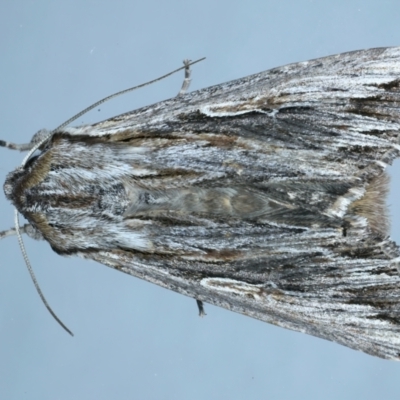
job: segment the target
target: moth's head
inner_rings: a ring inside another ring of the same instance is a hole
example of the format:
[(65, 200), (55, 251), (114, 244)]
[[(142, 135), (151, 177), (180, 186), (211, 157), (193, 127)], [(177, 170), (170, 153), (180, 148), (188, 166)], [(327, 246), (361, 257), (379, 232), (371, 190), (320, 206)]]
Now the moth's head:
[(46, 162), (47, 157), (42, 157), (43, 153), (39, 155), (33, 155), (24, 166), (20, 166), (18, 167), (7, 175), (3, 188), (6, 198), (11, 201), (16, 208), (21, 212), (23, 212), (25, 200), (24, 194), (26, 190), (34, 186), (42, 180), (47, 172), (48, 162)]
[(26, 174), (26, 172), (22, 166), (18, 167), (7, 175), (3, 188), (7, 199), (14, 203), (13, 199), (15, 196), (15, 188), (20, 187), (21, 181)]

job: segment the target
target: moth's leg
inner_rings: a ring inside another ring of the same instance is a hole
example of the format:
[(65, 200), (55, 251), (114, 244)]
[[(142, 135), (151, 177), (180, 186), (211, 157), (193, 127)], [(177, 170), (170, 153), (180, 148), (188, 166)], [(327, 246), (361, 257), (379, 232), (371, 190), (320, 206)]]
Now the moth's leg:
[(199, 316), (202, 317), (206, 315), (204, 308), (203, 302), (199, 300), (196, 299), (196, 301), (198, 308), (199, 312)]
[(10, 236), (12, 236), (16, 235), (16, 231), (15, 228), (11, 228), (9, 230), (1, 231), (0, 232), (0, 239)]
[[(19, 229), (21, 233), (25, 233), (26, 234), (30, 237), (35, 240), (44, 240), (44, 239), (41, 233), (35, 228), (31, 225), (30, 224), (26, 224), (19, 228)], [(0, 239), (10, 236), (12, 236), (16, 235), (16, 231), (15, 228), (11, 228), (8, 230), (4, 231), (0, 231)]]
[(24, 151), (28, 151), (34, 147), (34, 145), (35, 145), (45, 138), (49, 133), (49, 131), (45, 129), (41, 129), (41, 130), (34, 134), (30, 142), (28, 143), (22, 144), (18, 144), (1, 140), (0, 141), (0, 147), (4, 147), (15, 150), (18, 150), (22, 152)]
[(178, 97), (184, 95), (187, 91), (189, 87), (191, 81), (190, 76), (191, 78), (191, 73), (190, 64), (191, 60), (185, 59), (183, 62), (183, 63), (185, 67), (185, 77), (180, 91), (177, 96)]

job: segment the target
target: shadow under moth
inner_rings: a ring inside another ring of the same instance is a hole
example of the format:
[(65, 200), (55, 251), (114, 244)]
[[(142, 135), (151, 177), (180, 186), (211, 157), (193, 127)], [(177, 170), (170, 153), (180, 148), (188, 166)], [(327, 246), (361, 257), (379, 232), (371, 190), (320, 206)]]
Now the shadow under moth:
[[(8, 174), (4, 187), (6, 196), (29, 223), (22, 231), (37, 239), (45, 239), (57, 254), (81, 256), (196, 299), (201, 311), (203, 301), (280, 326), (313, 335), (383, 358), (400, 360), (400, 303), (399, 248), (389, 237), (386, 203), (389, 182), (384, 168), (400, 155), (400, 48), (378, 48), (346, 53), (289, 65), (183, 95), (91, 125), (64, 128), (54, 131), (25, 164)], [(1, 145), (12, 148), (16, 146), (2, 140)], [(26, 150), (33, 145), (24, 145), (19, 150)]]

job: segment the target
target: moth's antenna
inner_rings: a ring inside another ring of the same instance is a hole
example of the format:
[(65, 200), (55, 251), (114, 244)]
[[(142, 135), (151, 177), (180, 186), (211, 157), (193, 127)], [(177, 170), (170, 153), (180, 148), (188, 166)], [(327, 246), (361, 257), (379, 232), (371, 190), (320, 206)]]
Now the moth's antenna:
[(142, 84), (123, 90), (108, 96), (98, 101), (91, 105), (72, 117), (55, 129), (48, 135), (34, 146), (32, 148), (23, 160), (21, 166), (23, 167), (34, 152), (42, 146), (55, 133), (94, 108), (113, 98), (118, 96), (154, 83), (163, 79), (183, 69), (187, 71), (188, 67), (199, 62), (204, 60), (205, 57), (192, 62), (188, 62), (185, 59), (184, 66), (174, 70), (160, 77)]
[[(113, 98), (118, 96), (154, 83), (163, 79), (185, 68), (185, 80), (180, 93), (186, 90), (190, 82), (188, 71), (190, 66), (205, 59), (204, 57), (193, 62), (186, 60), (184, 62), (184, 66), (153, 80), (147, 82), (143, 84), (120, 91), (104, 98), (81, 111), (52, 131), (32, 147), (21, 163), (21, 169), (25, 166), (32, 154), (51, 138), (54, 133), (60, 130), (78, 118), (99, 105)], [(47, 309), (56, 321), (73, 337), (73, 334), (56, 315), (49, 305), (40, 288), (28, 258), (20, 231), (18, 210), (15, 207), (15, 231), (11, 230), (0, 232), (0, 238), (11, 235), (15, 233), (17, 236), (20, 248), (25, 262), (35, 287), (42, 301)], [(0, 146), (8, 144), (3, 141), (0, 141)], [(13, 146), (6, 146), (11, 148)]]
[(47, 309), (56, 321), (73, 337), (73, 334), (66, 326), (57, 316), (51, 308), (48, 303), (41, 290), (34, 273), (25, 249), (24, 245), (20, 231), (19, 224), (19, 216), (18, 211), (19, 210), (15, 209), (15, 229), (19, 244), (23, 257), (35, 287), (43, 303)]

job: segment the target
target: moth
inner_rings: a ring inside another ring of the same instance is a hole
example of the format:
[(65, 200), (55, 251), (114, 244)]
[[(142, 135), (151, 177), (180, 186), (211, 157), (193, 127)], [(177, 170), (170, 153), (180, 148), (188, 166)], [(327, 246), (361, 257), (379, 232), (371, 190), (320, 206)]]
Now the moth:
[(386, 204), (389, 180), (384, 168), (400, 155), (400, 48), (377, 48), (346, 53), (288, 65), (215, 86), (189, 93), (90, 125), (63, 128), (55, 132), (23, 166), (8, 174), (4, 186), (5, 195), (29, 223), (24, 232), (37, 239), (45, 239), (59, 255), (75, 255), (89, 259), (196, 299), (201, 307), (206, 302), (273, 324), (319, 337), (386, 359), (400, 359), (400, 303), (399, 248), (389, 237)]

